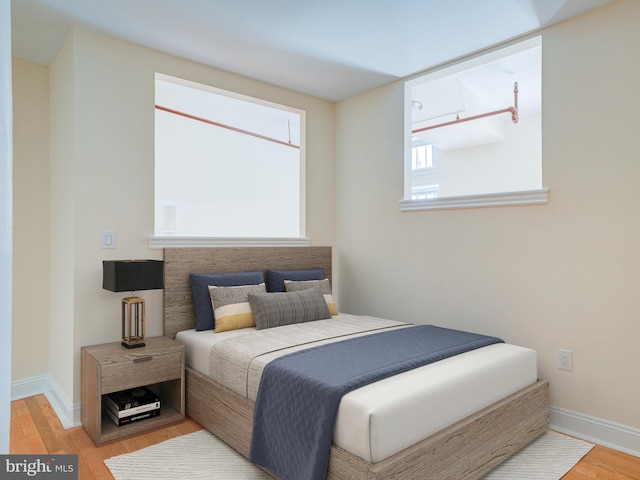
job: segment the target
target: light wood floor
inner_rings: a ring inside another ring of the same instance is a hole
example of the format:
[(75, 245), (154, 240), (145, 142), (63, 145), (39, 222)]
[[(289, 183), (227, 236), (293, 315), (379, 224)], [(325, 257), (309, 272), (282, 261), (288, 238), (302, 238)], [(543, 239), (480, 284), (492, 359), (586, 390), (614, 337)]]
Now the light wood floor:
[[(188, 418), (183, 423), (98, 448), (93, 443), (81, 426), (64, 430), (44, 395), (39, 395), (12, 402), (11, 411), (11, 425), (10, 452), (17, 454), (79, 454), (79, 480), (113, 480), (112, 476), (102, 461), (107, 458), (140, 449), (168, 439), (202, 429), (199, 424)], [(564, 476), (562, 480), (640, 480), (640, 458), (628, 455), (597, 445), (568, 473)]]

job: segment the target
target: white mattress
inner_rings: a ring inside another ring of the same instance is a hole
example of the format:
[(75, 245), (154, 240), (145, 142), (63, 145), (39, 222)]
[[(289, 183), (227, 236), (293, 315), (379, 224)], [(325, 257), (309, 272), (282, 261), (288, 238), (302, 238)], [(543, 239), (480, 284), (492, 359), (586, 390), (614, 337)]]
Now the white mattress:
[[(345, 395), (340, 404), (333, 440), (335, 444), (372, 463), (376, 463), (537, 381), (536, 352), (531, 349), (508, 344), (494, 344), (406, 372), (358, 389)], [(209, 370), (209, 357), (212, 343), (256, 330), (252, 328), (218, 333), (211, 331), (197, 332), (193, 330), (180, 331), (175, 339), (186, 346), (186, 365), (206, 375)]]

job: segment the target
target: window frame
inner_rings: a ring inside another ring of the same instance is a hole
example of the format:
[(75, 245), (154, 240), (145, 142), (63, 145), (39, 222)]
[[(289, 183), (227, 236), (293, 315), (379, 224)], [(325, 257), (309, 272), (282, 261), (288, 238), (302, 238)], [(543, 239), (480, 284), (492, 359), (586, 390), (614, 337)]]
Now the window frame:
[(154, 233), (149, 236), (149, 248), (204, 247), (243, 246), (306, 246), (310, 245), (310, 239), (306, 235), (306, 161), (305, 150), (306, 112), (300, 109), (258, 98), (177, 77), (156, 72), (154, 81), (159, 80), (197, 89), (264, 106), (297, 113), (300, 119), (299, 172), (299, 236), (291, 237), (265, 237), (253, 236), (249, 237), (229, 236), (208, 236), (166, 235), (156, 234), (155, 215), (156, 205), (155, 188), (154, 191)]
[(549, 188), (543, 188), (534, 190), (488, 194), (484, 194), (460, 196), (441, 197), (429, 199), (411, 200), (400, 200), (400, 208), (402, 212), (425, 210), (436, 210), (470, 208), (507, 206), (520, 205), (542, 205), (548, 203)]
[(505, 49), (514, 52), (525, 49), (536, 44), (542, 45), (542, 40), (540, 34), (534, 34), (475, 54), (455, 61), (448, 65), (442, 65), (429, 72), (424, 72), (405, 81), (404, 86), (404, 163), (404, 193), (403, 198), (399, 203), (401, 212), (485, 207), (537, 205), (548, 204), (549, 200), (549, 188), (543, 186), (538, 189), (509, 192), (502, 192), (441, 197), (426, 199), (412, 199), (412, 183), (410, 179), (413, 173), (431, 171), (431, 169), (412, 169), (412, 154), (413, 142), (411, 137), (412, 123), (412, 88), (427, 75), (433, 75), (433, 79), (443, 77), (452, 69), (462, 64), (467, 64), (468, 68), (489, 62), (491, 58), (497, 58), (505, 55)]

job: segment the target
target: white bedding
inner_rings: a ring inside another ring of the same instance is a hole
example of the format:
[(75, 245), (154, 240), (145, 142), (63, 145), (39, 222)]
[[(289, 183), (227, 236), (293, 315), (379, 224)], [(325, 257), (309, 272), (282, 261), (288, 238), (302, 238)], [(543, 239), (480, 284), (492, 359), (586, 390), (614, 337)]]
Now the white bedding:
[[(534, 350), (508, 344), (495, 344), (412, 370), (358, 389), (345, 395), (340, 404), (333, 440), (335, 444), (372, 463), (378, 462), (515, 392), (537, 381), (536, 354)], [(178, 333), (176, 339), (186, 346), (186, 365), (208, 376), (211, 346), (215, 343), (235, 336), (244, 335), (256, 330), (252, 328), (222, 332), (186, 330)], [(333, 319), (353, 317), (345, 314), (341, 314)]]

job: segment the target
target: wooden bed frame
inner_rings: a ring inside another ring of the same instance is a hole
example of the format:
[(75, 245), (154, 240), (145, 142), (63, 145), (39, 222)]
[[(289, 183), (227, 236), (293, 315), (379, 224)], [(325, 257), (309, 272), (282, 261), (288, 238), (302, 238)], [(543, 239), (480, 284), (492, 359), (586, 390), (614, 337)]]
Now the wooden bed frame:
[[(549, 426), (549, 404), (548, 381), (539, 381), (514, 394), (380, 462), (372, 464), (335, 445), (331, 449), (327, 479), (373, 480), (384, 479), (443, 479), (462, 480), (479, 478), (544, 432)], [(332, 276), (331, 247), (252, 247), (222, 248), (173, 248), (164, 250), (164, 335), (173, 338), (181, 330), (195, 328), (195, 316), (189, 278), (189, 273), (217, 273), (273, 269), (287, 270), (323, 268), (328, 278)], [(187, 366), (186, 373), (186, 414), (209, 430), (244, 456), (248, 458), (253, 418), (253, 402), (241, 396)]]

